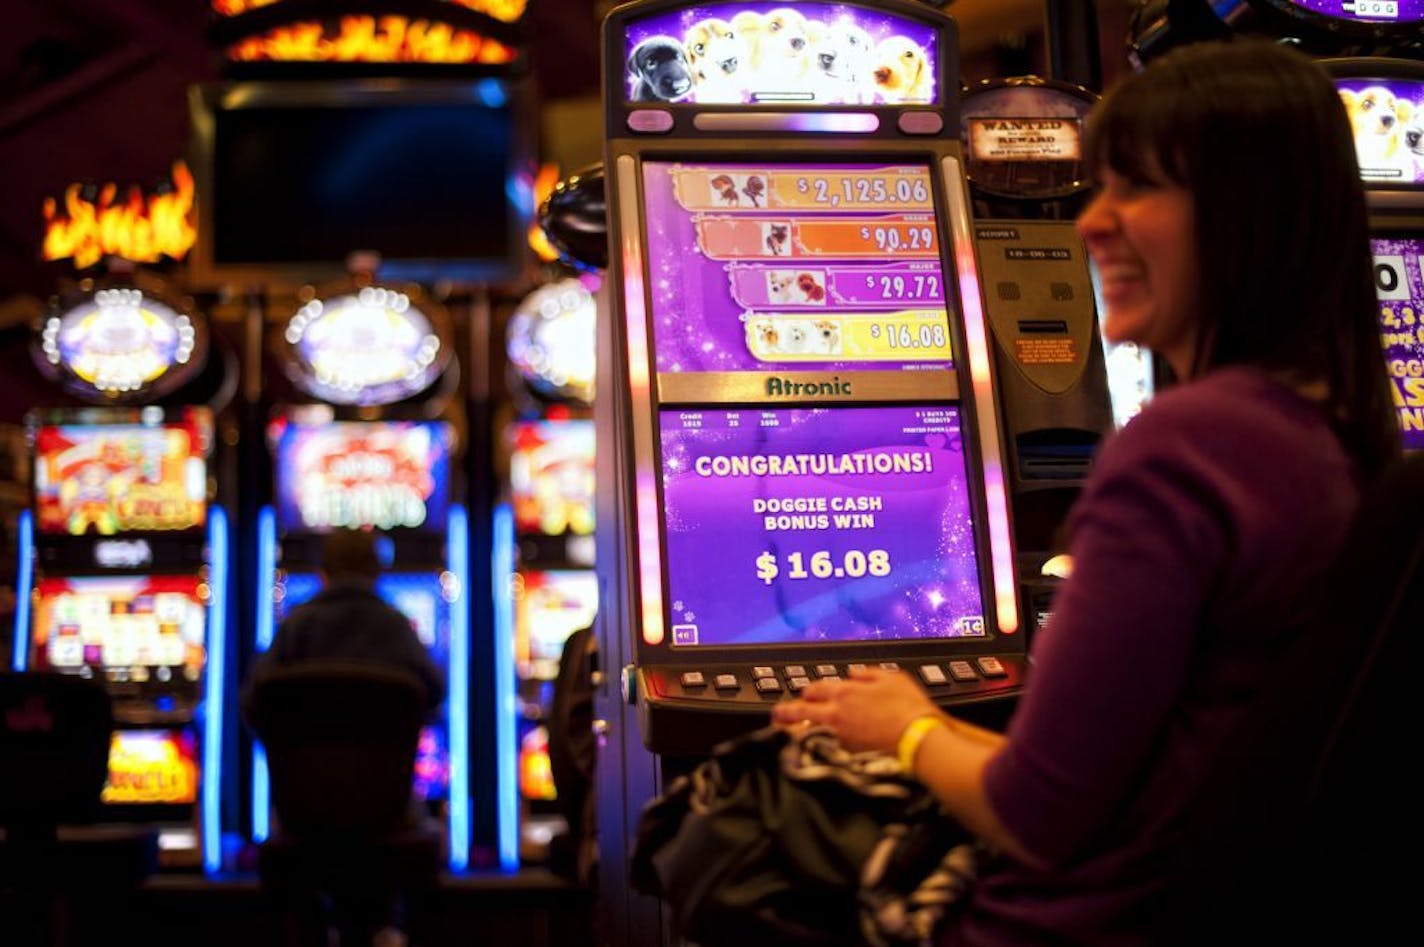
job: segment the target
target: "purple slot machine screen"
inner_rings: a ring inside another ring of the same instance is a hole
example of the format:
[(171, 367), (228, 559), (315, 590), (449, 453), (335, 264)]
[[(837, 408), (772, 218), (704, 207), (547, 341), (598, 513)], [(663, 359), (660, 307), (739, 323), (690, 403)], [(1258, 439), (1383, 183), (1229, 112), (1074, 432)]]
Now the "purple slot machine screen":
[(826, 3), (790, 3), (782, 2), (704, 3), (650, 15), (629, 24), (625, 38), (625, 71), (627, 99), (630, 103), (786, 103), (804, 106), (938, 104), (938, 50), (933, 27), (877, 9)]
[(1336, 20), (1391, 24), (1424, 20), (1424, 0), (1287, 0), (1288, 4), (1303, 10), (1329, 17)]
[(1404, 447), (1411, 451), (1424, 451), (1424, 236), (1400, 237), (1372, 239), (1377, 294), (1380, 301), (1380, 330)]
[(660, 373), (872, 369), (944, 369), (953, 365), (947, 306), (948, 297), (928, 166), (857, 163), (746, 164), (645, 162), (643, 168), (656, 370)]
[(664, 410), (660, 416), (669, 616), (674, 646), (720, 646), (969, 637), (986, 635), (966, 464), (958, 407), (889, 406), (824, 409)]
[(1336, 78), (1335, 83), (1350, 119), (1362, 181), (1368, 184), (1424, 184), (1424, 81), (1415, 79), (1371, 78)]

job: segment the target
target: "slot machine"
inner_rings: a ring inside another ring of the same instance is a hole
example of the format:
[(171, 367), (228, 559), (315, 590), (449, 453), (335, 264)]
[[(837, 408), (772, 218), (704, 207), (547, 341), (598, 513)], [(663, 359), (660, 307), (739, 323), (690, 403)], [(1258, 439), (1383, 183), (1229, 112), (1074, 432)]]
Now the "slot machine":
[[(841, 677), (857, 665), (894, 667), (914, 676), (937, 701), (971, 715), (1004, 709), (1026, 671), (1007, 492), (1006, 458), (958, 127), (956, 31), (952, 19), (919, 3), (675, 3), (651, 0), (616, 7), (603, 23), (606, 165), (613, 317), (604, 345), (611, 376), (594, 409), (612, 449), (599, 453), (600, 599), (606, 697), (597, 726), (611, 753), (600, 764), (601, 793), (626, 801), (624, 814), (600, 807), (601, 845), (628, 838), (643, 797), (721, 740), (766, 724), (771, 704), (814, 680)], [(608, 906), (633, 918), (647, 908), (632, 901)]]
[(115, 721), (101, 820), (150, 826), (158, 832), (160, 866), (215, 871), (222, 865), (222, 765), (228, 732), (226, 686), (229, 559), (228, 514), (219, 497), (215, 415), (232, 393), (226, 355), (189, 299), (171, 295), (161, 283), (137, 276), (101, 284), (88, 280), (57, 297), (41, 325), (33, 354), (43, 373), (75, 398), (72, 405), (34, 408), (27, 418), (33, 464), (33, 505), (21, 515), (13, 669), (70, 673), (103, 682), (112, 699)]
[[(1323, 63), (1333, 75), (1351, 120), (1370, 213), (1376, 289), (1380, 304), (1380, 334), (1405, 451), (1424, 452), (1424, 61), (1382, 58), (1328, 59)], [(1417, 15), (1424, 21), (1424, 6)]]
[[(1133, 346), (1118, 347), (1109, 363), (1098, 329), (1094, 279), (1074, 222), (1089, 194), (1082, 154), (1082, 127), (1099, 96), (1075, 84), (1032, 76), (984, 80), (965, 90), (960, 105), (960, 132), (974, 213), (974, 236), (980, 266), (985, 310), (993, 344), (1005, 439), (1023, 598), (1030, 633), (1043, 626), (1050, 612), (1058, 558), (1064, 551), (1061, 527), (1082, 486), (1100, 439), (1142, 405), (1148, 384), (1143, 361)], [(1116, 406), (1109, 367), (1135, 369), (1136, 378), (1117, 383), (1123, 403)]]
[(508, 524), (510, 625), (498, 635), (512, 643), (517, 705), (516, 723), (521, 849), (525, 861), (545, 861), (555, 835), (567, 829), (549, 748), (555, 686), (568, 637), (593, 623), (599, 602), (594, 570), (594, 422), (590, 414), (595, 376), (594, 335), (597, 307), (591, 290), (599, 286), (597, 275), (558, 278), (539, 287), (521, 301), (509, 319), (506, 342), (513, 419), (503, 428), (503, 449), (507, 462), (507, 503), (497, 520)]
[[(411, 621), (412, 631), (447, 675), (445, 703), (420, 735), (413, 791), (447, 827), (451, 868), (465, 869), (471, 857), (470, 563), (468, 518), (455, 487), (461, 445), (456, 427), (442, 413), (459, 371), (452, 357), (452, 328), (445, 310), (414, 287), (389, 288), (361, 279), (312, 296), (294, 310), (271, 340), (294, 394), (307, 398), (274, 407), (266, 432), (273, 468), (272, 502), (257, 512), (259, 599), (253, 657), (267, 650), (285, 614), (318, 593), (321, 537), (336, 529), (376, 530), (383, 569), (376, 592)], [(259, 742), (252, 747), (252, 832), (258, 842), (269, 833), (270, 790), (264, 752)]]

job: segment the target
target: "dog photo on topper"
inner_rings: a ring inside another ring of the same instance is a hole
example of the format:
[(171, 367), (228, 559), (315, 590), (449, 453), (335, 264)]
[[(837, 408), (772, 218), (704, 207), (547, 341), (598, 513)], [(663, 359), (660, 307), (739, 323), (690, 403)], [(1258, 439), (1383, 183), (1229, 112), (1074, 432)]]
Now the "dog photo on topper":
[(1406, 140), (1406, 130), (1415, 116), (1415, 104), (1398, 96), (1383, 86), (1376, 85), (1357, 90), (1341, 89), (1340, 94), (1352, 127), (1359, 164), (1365, 177), (1413, 177), (1414, 160)]
[(636, 102), (650, 102), (654, 101), (677, 102), (687, 97), (693, 92), (693, 75), (682, 44), (671, 36), (659, 35), (646, 38), (637, 45), (629, 55), (627, 67), (633, 86), (630, 98)]
[(703, 103), (731, 103), (744, 101), (746, 96), (743, 77), (750, 58), (747, 42), (739, 36), (731, 23), (719, 18), (706, 18), (694, 24), (685, 34), (684, 48), (693, 76), (695, 101)]
[(934, 89), (934, 76), (924, 49), (917, 43), (906, 37), (896, 35), (881, 41), (876, 47), (873, 60), (872, 77), (876, 91), (883, 100), (889, 103), (930, 102)]

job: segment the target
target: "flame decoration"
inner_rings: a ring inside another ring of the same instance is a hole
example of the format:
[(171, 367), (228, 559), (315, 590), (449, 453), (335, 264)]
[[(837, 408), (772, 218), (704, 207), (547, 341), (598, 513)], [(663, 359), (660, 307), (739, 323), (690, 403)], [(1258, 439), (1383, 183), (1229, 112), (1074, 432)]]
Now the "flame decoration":
[(42, 249), (43, 260), (73, 259), (75, 267), (84, 270), (110, 255), (138, 263), (158, 262), (162, 256), (181, 261), (196, 242), (196, 227), (190, 218), (194, 202), (194, 178), (185, 163), (175, 161), (171, 176), (174, 188), (145, 197), (140, 187), (131, 186), (123, 200), (118, 202), (119, 187), (113, 182), (102, 185), (94, 201), (83, 198), (83, 184), (71, 184), (65, 191), (62, 211), (54, 198), (45, 198), (42, 211), (46, 226)]
[[(515, 23), (522, 17), (527, 7), (528, 0), (447, 0), (455, 5), (487, 15), (496, 20), (507, 23)], [(212, 0), (211, 9), (220, 16), (231, 17), (279, 2), (281, 0)]]
[(232, 61), (427, 63), (445, 63), (503, 65), (515, 60), (515, 50), (495, 40), (441, 23), (398, 16), (363, 16), (342, 16), (333, 35), (325, 23), (316, 21), (296, 23), (275, 28), (262, 35), (241, 40), (229, 48), (228, 55)]

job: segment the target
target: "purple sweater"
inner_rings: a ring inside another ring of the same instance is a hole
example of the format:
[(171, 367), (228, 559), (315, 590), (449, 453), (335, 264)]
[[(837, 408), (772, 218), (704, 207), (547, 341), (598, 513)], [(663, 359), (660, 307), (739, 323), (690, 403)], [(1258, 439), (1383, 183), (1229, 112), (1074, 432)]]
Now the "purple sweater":
[(1104, 446), (1071, 521), (1076, 572), (1056, 596), (1053, 618), (1034, 643), (1031, 677), (1008, 733), (1008, 744), (986, 770), (987, 797), (999, 818), (1023, 845), (1052, 866), (1044, 872), (1010, 864), (989, 872), (942, 942), (955, 947), (1058, 944), (1147, 945), (1170, 919), (1153, 916), (1163, 865), (1171, 860), (1173, 824), (1233, 723), (1288, 640), (1309, 616), (1313, 593), (1341, 544), (1360, 497), (1350, 461), (1317, 408), (1258, 371), (1235, 366), (1166, 392)]

